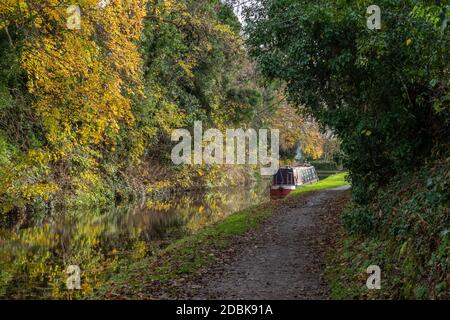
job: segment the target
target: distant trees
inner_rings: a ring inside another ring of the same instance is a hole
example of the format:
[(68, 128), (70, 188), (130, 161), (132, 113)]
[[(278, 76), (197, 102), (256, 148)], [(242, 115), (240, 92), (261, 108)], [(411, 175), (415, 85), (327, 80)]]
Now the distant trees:
[(310, 159), (318, 159), (323, 158), (326, 141), (326, 137), (322, 133), (318, 124), (311, 118), (300, 115), (296, 109), (284, 102), (277, 109), (276, 113), (272, 116), (271, 127), (275, 129), (279, 129), (281, 134), (280, 148), (281, 156), (289, 160), (293, 160), (297, 155), (298, 148), (302, 149), (301, 150), (303, 160)]

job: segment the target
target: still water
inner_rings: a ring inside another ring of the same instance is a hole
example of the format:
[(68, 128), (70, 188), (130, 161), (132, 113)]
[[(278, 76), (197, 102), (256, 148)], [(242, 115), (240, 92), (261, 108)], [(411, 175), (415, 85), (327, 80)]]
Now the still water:
[[(268, 184), (264, 183), (258, 186), (236, 189), (224, 189), (193, 193), (173, 195), (164, 199), (143, 201), (138, 204), (130, 205), (104, 210), (81, 210), (56, 213), (49, 217), (36, 218), (24, 228), (0, 228), (0, 298), (80, 298), (88, 296), (124, 261), (139, 260), (166, 246), (175, 240), (195, 233), (207, 226), (216, 223), (232, 213), (262, 202), (268, 200)], [(74, 293), (66, 290), (67, 268), (70, 264), (80, 266), (82, 279), (82, 289)]]

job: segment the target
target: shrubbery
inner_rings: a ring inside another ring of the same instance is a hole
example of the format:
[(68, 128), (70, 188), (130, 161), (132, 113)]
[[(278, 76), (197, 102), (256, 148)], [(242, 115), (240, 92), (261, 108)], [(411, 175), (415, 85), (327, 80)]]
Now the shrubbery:
[[(349, 209), (344, 215), (348, 234), (348, 239), (339, 243), (335, 254), (333, 254), (329, 275), (332, 285), (332, 293), (335, 298), (360, 298), (365, 297), (414, 299), (431, 298), (450, 299), (450, 193), (450, 171), (449, 158), (432, 162), (421, 168), (404, 174), (384, 189), (380, 190), (373, 205)], [(365, 286), (365, 278), (359, 278), (358, 275), (364, 275), (367, 267), (376, 264), (382, 268), (382, 290), (378, 292), (369, 292)]]
[(341, 168), (340, 167), (336, 162), (330, 161), (324, 161), (320, 160), (318, 161), (310, 161), (311, 165), (313, 165), (317, 171), (340, 171)]
[(348, 208), (343, 218), (343, 223), (346, 228), (350, 234), (361, 235), (368, 235), (374, 232), (374, 214), (372, 209), (366, 206), (354, 205)]

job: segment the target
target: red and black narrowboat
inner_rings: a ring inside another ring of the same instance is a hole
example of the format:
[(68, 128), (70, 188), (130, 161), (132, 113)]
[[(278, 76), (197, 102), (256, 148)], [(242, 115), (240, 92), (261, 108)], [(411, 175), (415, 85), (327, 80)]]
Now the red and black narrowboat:
[(273, 182), (271, 188), (271, 196), (277, 197), (281, 197), (286, 196), (297, 188), (303, 185), (310, 184), (319, 181), (318, 176), (314, 167), (310, 165), (299, 165), (295, 166), (281, 167), (278, 171), (273, 178)]

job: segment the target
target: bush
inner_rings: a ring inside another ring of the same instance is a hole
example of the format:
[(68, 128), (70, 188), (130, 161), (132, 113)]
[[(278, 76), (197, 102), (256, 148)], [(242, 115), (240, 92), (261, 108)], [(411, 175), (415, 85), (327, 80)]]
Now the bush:
[[(450, 299), (450, 193), (450, 158), (428, 162), (423, 168), (402, 174), (384, 189), (379, 190), (371, 205), (354, 205), (348, 208), (342, 218), (348, 234), (340, 241), (329, 265), (335, 266), (329, 276), (334, 286), (333, 297), (348, 298), (363, 298), (369, 296), (373, 298), (421, 299), (425, 298), (442, 299)], [(383, 275), (382, 290), (378, 292), (368, 292), (355, 277), (355, 272), (364, 273), (364, 268), (375, 263), (382, 268)], [(339, 275), (345, 275), (338, 279)]]
[(374, 230), (374, 216), (372, 210), (366, 206), (360, 206), (356, 205), (346, 210), (343, 216), (343, 224), (348, 232), (355, 235), (366, 235), (371, 234)]
[(336, 162), (330, 161), (326, 161), (321, 160), (317, 161), (310, 161), (311, 164), (315, 167), (316, 171), (339, 171), (341, 170)]

